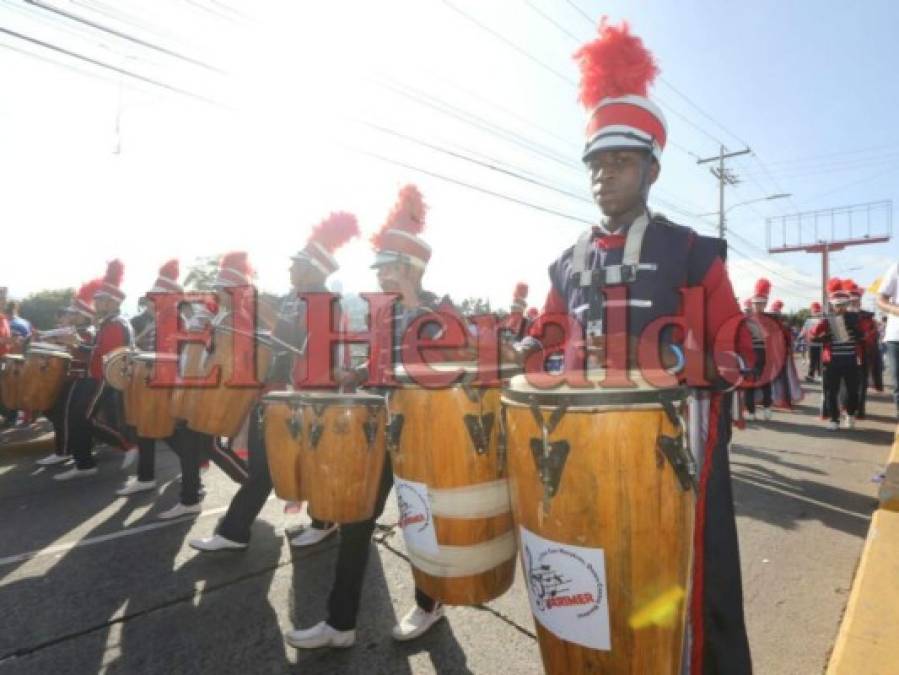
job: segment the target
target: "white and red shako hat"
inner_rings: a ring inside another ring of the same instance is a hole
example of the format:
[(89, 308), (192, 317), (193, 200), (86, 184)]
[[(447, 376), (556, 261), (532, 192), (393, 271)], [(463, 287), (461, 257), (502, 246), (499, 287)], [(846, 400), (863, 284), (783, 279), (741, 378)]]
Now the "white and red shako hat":
[(610, 26), (605, 16), (599, 23), (599, 37), (579, 49), (574, 55), (580, 66), (581, 76), (579, 100), (587, 109), (590, 115), (586, 131), (586, 144), (583, 156), (585, 161), (596, 151), (610, 149), (640, 149), (650, 151), (655, 159), (659, 161), (667, 140), (667, 125), (661, 109), (647, 98), (647, 92), (659, 71), (653, 55), (645, 48), (641, 39), (631, 34), (627, 22), (622, 22), (620, 26)]
[(96, 292), (103, 285), (103, 278), (98, 278), (84, 284), (80, 287), (65, 311), (72, 313), (78, 313), (92, 320), (95, 315), (95, 309), (93, 303), (93, 299)]
[(226, 287), (245, 286), (252, 285), (252, 269), (249, 263), (248, 254), (243, 251), (235, 251), (224, 254), (219, 263), (219, 270), (217, 276), (212, 285), (215, 287)]
[(333, 253), (338, 249), (360, 233), (356, 216), (345, 212), (336, 212), (331, 214), (314, 228), (308, 239), (305, 247), (290, 259), (299, 262), (304, 262), (310, 264), (318, 270), (326, 277), (337, 271), (340, 267)]
[(779, 314), (782, 312), (784, 305), (783, 300), (777, 299), (771, 304), (770, 312), (775, 314)]
[(107, 270), (100, 286), (94, 292), (93, 298), (106, 297), (121, 303), (126, 297), (121, 287), (124, 271), (124, 266), (120, 259), (116, 259), (109, 262), (107, 266)]
[(180, 267), (178, 259), (171, 259), (160, 267), (156, 281), (150, 291), (152, 293), (165, 293), (174, 292), (181, 293), (184, 289), (178, 282), (180, 275)]
[(842, 289), (847, 292), (848, 296), (853, 300), (860, 299), (863, 294), (863, 289), (856, 284), (853, 280), (849, 279), (842, 280)]
[(400, 189), (397, 201), (381, 229), (371, 239), (376, 255), (372, 268), (395, 262), (405, 262), (421, 269), (425, 268), (431, 256), (431, 247), (418, 236), (424, 229), (426, 208), (421, 193), (415, 185), (409, 184)]
[(838, 278), (834, 277), (827, 282), (826, 288), (829, 300), (833, 305), (846, 304), (849, 300), (849, 293), (844, 289), (842, 281)]
[(821, 313), (822, 307), (820, 303), (815, 301), (810, 304), (810, 310), (811, 314), (816, 315)]
[(771, 286), (771, 282), (765, 278), (761, 278), (755, 283), (754, 294), (750, 301), (753, 303), (762, 303), (767, 304), (768, 298), (770, 294)]

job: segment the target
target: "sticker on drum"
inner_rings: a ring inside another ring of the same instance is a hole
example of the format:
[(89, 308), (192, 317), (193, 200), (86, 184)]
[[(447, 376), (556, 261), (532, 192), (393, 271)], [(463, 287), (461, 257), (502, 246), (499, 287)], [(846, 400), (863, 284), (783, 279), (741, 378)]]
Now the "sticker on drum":
[(611, 651), (609, 611), (604, 555), (603, 549), (583, 547), (547, 540), (520, 525), (521, 552), (527, 589), (533, 615), (541, 625), (560, 639), (592, 649)]
[(420, 482), (410, 481), (394, 476), (394, 483), (396, 491), (400, 515), (399, 524), (402, 530), (407, 547), (420, 553), (435, 555), (439, 550), (427, 486)]

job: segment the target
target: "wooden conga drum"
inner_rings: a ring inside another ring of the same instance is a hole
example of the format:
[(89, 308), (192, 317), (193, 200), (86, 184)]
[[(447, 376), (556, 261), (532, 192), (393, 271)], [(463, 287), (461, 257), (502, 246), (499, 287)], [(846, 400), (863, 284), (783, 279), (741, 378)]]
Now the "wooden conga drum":
[[(191, 342), (185, 345), (181, 351), (179, 358), (179, 377), (183, 379), (201, 377), (205, 374), (205, 366), (207, 358), (207, 350), (203, 344)], [(173, 389), (170, 403), (172, 416), (177, 420), (186, 420), (194, 404), (197, 388), (185, 385), (176, 385)]]
[(102, 364), (104, 379), (109, 386), (122, 393), (125, 421), (127, 425), (134, 426), (134, 405), (131, 399), (131, 357), (134, 351), (130, 348), (122, 346), (112, 350), (102, 358)]
[(19, 382), (19, 407), (24, 410), (33, 411), (45, 411), (51, 409), (65, 384), (72, 355), (55, 344), (37, 347), (32, 346), (25, 355)]
[(430, 596), (446, 604), (477, 605), (502, 595), (513, 583), (516, 548), (504, 459), (499, 451), (500, 389), (474, 387), (475, 368), (467, 364), (449, 363), (427, 367), (442, 373), (462, 371), (460, 383), (448, 387), (428, 388), (425, 371), (405, 370), (395, 374), (400, 386), (389, 395), (388, 446), (391, 452), (402, 527), (417, 586)]
[(537, 376), (516, 376), (502, 394), (507, 422), (511, 500), (518, 529), (522, 566), (547, 674), (592, 673), (675, 675), (680, 673), (690, 581), (694, 508), (693, 465), (679, 417), (685, 394), (681, 389), (655, 389), (634, 375), (635, 388), (619, 389), (594, 387), (583, 389), (541, 387)]
[(258, 331), (251, 339), (252, 348), (234, 353), (235, 336), (231, 328), (221, 325), (215, 328), (215, 343), (212, 353), (205, 363), (204, 374), (219, 366), (220, 378), (217, 387), (197, 388), (189, 393), (189, 404), (186, 414), (187, 427), (195, 431), (216, 436), (235, 437), (240, 430), (250, 410), (258, 399), (261, 387), (231, 386), (228, 383), (235, 371), (235, 366), (246, 367), (251, 373), (255, 367), (257, 381), (261, 382), (268, 371), (271, 359), (270, 334), (266, 331)]
[(151, 352), (135, 352), (131, 358), (131, 379), (128, 389), (130, 396), (126, 403), (130, 402), (133, 409), (132, 419), (138, 436), (146, 438), (157, 439), (166, 438), (172, 435), (176, 421), (171, 412), (171, 398), (173, 390), (171, 386), (152, 386), (152, 380), (156, 363), (163, 361), (173, 362), (177, 357), (172, 354), (162, 354)]
[(310, 514), (320, 520), (341, 523), (350, 523), (369, 519), (373, 514), (386, 457), (385, 444), (386, 410), (384, 397), (368, 393), (320, 393), (304, 392), (301, 398), (304, 438), (300, 453), (300, 471)]
[(276, 495), (285, 501), (300, 502), (304, 499), (301, 487), (300, 472), (300, 452), (303, 442), (303, 415), (300, 405), (300, 392), (281, 391), (268, 393), (262, 397), (263, 415), (263, 430), (269, 470)]
[(2, 357), (2, 372), (0, 372), (0, 399), (2, 399), (3, 406), (9, 410), (17, 410), (21, 409), (19, 392), (20, 392), (21, 376), (21, 372), (24, 366), (24, 357), (20, 354), (8, 354)]

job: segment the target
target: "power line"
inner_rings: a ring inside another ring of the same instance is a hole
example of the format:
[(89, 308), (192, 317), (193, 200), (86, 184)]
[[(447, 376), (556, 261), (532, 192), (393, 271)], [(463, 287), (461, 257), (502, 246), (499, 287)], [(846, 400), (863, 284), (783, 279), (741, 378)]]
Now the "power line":
[(568, 5), (570, 6), (586, 20), (592, 27), (596, 27), (597, 24), (595, 20), (590, 17), (587, 13), (571, 0), (565, 0)]
[(583, 40), (579, 37), (574, 35), (563, 26), (532, 3), (531, 0), (521, 0), (536, 13), (548, 22), (555, 26), (558, 30), (566, 35), (576, 42), (580, 42)]

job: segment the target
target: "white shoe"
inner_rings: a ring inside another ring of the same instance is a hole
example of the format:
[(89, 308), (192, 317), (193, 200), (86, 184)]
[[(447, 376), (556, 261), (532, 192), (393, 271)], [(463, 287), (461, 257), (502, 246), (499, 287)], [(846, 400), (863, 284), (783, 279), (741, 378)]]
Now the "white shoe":
[(156, 488), (156, 480), (146, 481), (142, 481), (135, 479), (130, 479), (124, 486), (114, 493), (118, 496), (127, 496), (141, 492), (152, 490)]
[(168, 520), (180, 517), (186, 515), (196, 515), (200, 513), (202, 509), (201, 503), (199, 503), (192, 505), (186, 505), (179, 503), (172, 508), (159, 514), (157, 517), (162, 520)]
[(395, 640), (400, 641), (406, 641), (414, 639), (425, 633), (438, 621), (444, 617), (444, 610), (443, 605), (437, 604), (432, 612), (427, 612), (416, 605), (408, 612), (392, 630), (392, 635)]
[(763, 408), (763, 416), (766, 421), (771, 420), (773, 414), (771, 409), (767, 407)]
[(335, 524), (328, 528), (322, 529), (311, 527), (306, 527), (296, 536), (290, 540), (290, 545), (294, 547), (303, 547), (317, 544), (325, 539), (337, 530), (337, 525)]
[(832, 420), (827, 422), (827, 429), (832, 431), (839, 430), (840, 426), (838, 422)]
[(851, 415), (844, 415), (842, 422), (842, 428), (849, 430), (855, 429), (855, 417)]
[(99, 470), (95, 467), (87, 469), (78, 469), (77, 466), (62, 473), (53, 476), (54, 480), (63, 481), (72, 480), (70, 479), (92, 476), (96, 475)]
[(38, 460), (36, 464), (40, 466), (51, 466), (64, 463), (69, 461), (70, 457), (62, 455), (59, 455), (54, 453), (43, 458)]
[(214, 552), (228, 550), (247, 550), (248, 544), (233, 541), (215, 533), (212, 537), (190, 540), (188, 545), (197, 550), (203, 552)]
[(126, 470), (136, 463), (138, 456), (138, 448), (132, 448), (126, 451), (125, 451), (121, 466), (121, 470)]
[(287, 632), (284, 637), (289, 645), (299, 649), (312, 649), (324, 647), (335, 647), (344, 648), (351, 647), (355, 641), (355, 630), (338, 631), (323, 621), (308, 629), (299, 629)]

